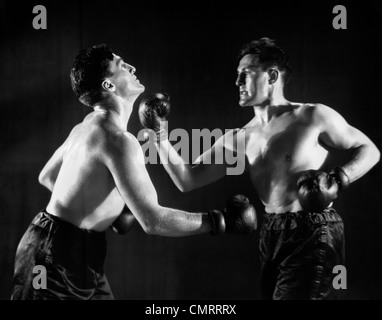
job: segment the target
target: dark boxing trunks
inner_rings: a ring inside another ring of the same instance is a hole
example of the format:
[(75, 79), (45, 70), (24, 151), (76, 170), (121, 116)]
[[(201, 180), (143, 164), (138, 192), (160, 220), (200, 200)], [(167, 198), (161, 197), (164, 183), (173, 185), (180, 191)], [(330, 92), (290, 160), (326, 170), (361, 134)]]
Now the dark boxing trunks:
[[(51, 299), (114, 299), (103, 269), (106, 252), (106, 240), (105, 233), (81, 229), (46, 212), (42, 211), (36, 215), (21, 239), (16, 252), (13, 285), (11, 299), (15, 300), (24, 299), (42, 300)], [(35, 285), (33, 280), (39, 273), (34, 273), (34, 266), (43, 266), (46, 270), (46, 289)]]
[(263, 298), (276, 300), (287, 299), (291, 300), (326, 299), (335, 299), (335, 291), (332, 285), (333, 277), (337, 274), (333, 274), (333, 266), (344, 264), (344, 227), (342, 219), (333, 208), (328, 208), (320, 213), (298, 212), (291, 212), (279, 214), (269, 213), (265, 214), (261, 230), (259, 243), (262, 268), (261, 284)]

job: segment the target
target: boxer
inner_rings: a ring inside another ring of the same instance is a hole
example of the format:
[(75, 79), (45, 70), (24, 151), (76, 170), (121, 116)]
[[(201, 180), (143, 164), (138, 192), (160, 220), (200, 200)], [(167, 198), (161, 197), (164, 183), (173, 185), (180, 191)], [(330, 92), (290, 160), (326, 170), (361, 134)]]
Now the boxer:
[[(242, 156), (245, 160), (246, 169), (263, 204), (265, 213), (260, 233), (260, 254), (262, 266), (262, 294), (264, 299), (329, 299), (333, 290), (331, 281), (333, 266), (344, 263), (344, 230), (343, 221), (332, 205), (338, 194), (369, 171), (380, 160), (380, 152), (372, 141), (362, 132), (348, 123), (337, 111), (323, 104), (290, 102), (284, 96), (284, 86), (288, 81), (291, 70), (287, 54), (268, 37), (246, 43), (239, 52), (236, 85), (239, 90), (239, 106), (254, 109), (254, 117), (243, 127), (229, 131), (225, 136), (234, 137), (246, 147)], [(214, 159), (214, 154), (223, 154), (227, 150), (239, 153), (231, 139), (220, 138), (206, 151), (191, 165), (186, 163), (168, 141), (164, 123), (167, 119), (169, 108), (169, 95), (157, 94), (142, 100), (139, 110), (142, 125), (156, 132), (156, 145), (164, 166), (177, 187), (183, 192), (202, 187), (226, 176), (229, 164), (206, 164), (202, 159)], [(322, 170), (330, 148), (353, 151), (348, 160), (327, 172)]]
[[(134, 102), (145, 89), (136, 76), (136, 69), (114, 53), (105, 45), (99, 45), (80, 51), (74, 61), (70, 76), (73, 90), (80, 102), (93, 109), (79, 124), (74, 127), (63, 144), (57, 149), (39, 174), (39, 182), (52, 192), (50, 200), (45, 209), (37, 214), (21, 239), (16, 252), (12, 299), (114, 299), (103, 268), (106, 251), (105, 231), (111, 227), (121, 233), (126, 232), (136, 220), (147, 234), (173, 237), (188, 236), (206, 233), (218, 234), (229, 233), (248, 233), (253, 231), (256, 226), (256, 212), (245, 196), (239, 195), (229, 199), (224, 210), (212, 210), (204, 212), (189, 212), (161, 206), (158, 202), (156, 190), (151, 181), (145, 166), (141, 147), (137, 139), (126, 130)], [(37, 265), (44, 266), (47, 272), (47, 288), (36, 290), (33, 285), (33, 268)]]

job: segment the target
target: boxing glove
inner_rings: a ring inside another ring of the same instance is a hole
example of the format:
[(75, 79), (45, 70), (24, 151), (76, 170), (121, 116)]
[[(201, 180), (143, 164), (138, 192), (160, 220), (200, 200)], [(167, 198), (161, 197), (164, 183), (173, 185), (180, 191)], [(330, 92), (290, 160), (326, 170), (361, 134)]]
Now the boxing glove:
[(138, 112), (139, 118), (141, 123), (145, 128), (152, 129), (156, 134), (157, 141), (162, 141), (167, 139), (167, 132), (165, 128), (166, 118), (170, 111), (170, 98), (167, 94), (157, 93), (148, 96), (141, 101), (139, 105)]
[(301, 206), (304, 211), (315, 212), (320, 212), (329, 206), (338, 196), (339, 191), (345, 190), (349, 186), (350, 182), (348, 177), (342, 168), (336, 167), (330, 173), (314, 170), (308, 170), (301, 173), (297, 181), (298, 197)]
[(248, 198), (243, 195), (236, 195), (227, 201), (225, 209), (221, 211), (219, 210), (212, 210), (208, 212), (209, 216), (211, 220), (212, 228), (211, 234), (216, 235), (225, 233), (238, 234), (249, 234), (257, 229), (257, 218), (256, 211), (253, 205), (250, 203)]
[(136, 220), (134, 216), (126, 206), (120, 215), (114, 221), (111, 226), (111, 229), (115, 232), (121, 235), (123, 235), (127, 233), (131, 228), (134, 224), (135, 220)]

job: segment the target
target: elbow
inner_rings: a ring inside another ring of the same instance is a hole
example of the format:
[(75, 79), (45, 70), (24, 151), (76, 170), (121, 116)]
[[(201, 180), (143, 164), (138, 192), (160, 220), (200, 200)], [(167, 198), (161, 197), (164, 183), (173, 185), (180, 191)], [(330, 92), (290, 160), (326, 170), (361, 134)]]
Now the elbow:
[(185, 193), (193, 190), (197, 187), (193, 180), (189, 178), (183, 178), (183, 179), (176, 181), (175, 184), (179, 190), (183, 193)]
[(149, 221), (145, 221), (144, 223), (141, 223), (142, 228), (144, 232), (148, 235), (156, 235), (158, 234), (157, 229), (156, 222), (154, 222), (154, 219), (150, 219)]
[(380, 160), (380, 151), (377, 147), (376, 145), (372, 144), (371, 148), (370, 148), (371, 150), (369, 154), (370, 159), (373, 159), (370, 161), (373, 161), (373, 166), (377, 164)]
[(376, 146), (375, 149), (375, 163), (377, 164), (380, 160), (380, 152), (378, 148)]
[(153, 219), (145, 218), (147, 219), (140, 219), (138, 220), (140, 225), (141, 225), (142, 229), (146, 234), (150, 235), (154, 234), (154, 226)]
[(38, 181), (41, 185), (50, 190), (52, 190), (53, 182), (47, 174), (42, 170), (38, 177)]
[(169, 171), (170, 176), (173, 182), (178, 189), (183, 193), (188, 192), (196, 188), (195, 177), (195, 172), (192, 171), (192, 166), (191, 168), (188, 164), (187, 166), (183, 166), (182, 168), (175, 172)]
[(141, 226), (144, 232), (148, 235), (161, 235), (160, 228), (161, 223), (159, 222), (163, 219), (160, 218), (160, 210), (152, 210), (145, 216), (147, 217), (140, 222)]
[(181, 192), (184, 193), (188, 192), (194, 189), (190, 186), (185, 184), (176, 184), (176, 185)]
[(155, 234), (155, 229), (152, 225), (148, 224), (143, 224), (141, 225), (144, 232), (148, 235), (155, 235), (156, 233)]

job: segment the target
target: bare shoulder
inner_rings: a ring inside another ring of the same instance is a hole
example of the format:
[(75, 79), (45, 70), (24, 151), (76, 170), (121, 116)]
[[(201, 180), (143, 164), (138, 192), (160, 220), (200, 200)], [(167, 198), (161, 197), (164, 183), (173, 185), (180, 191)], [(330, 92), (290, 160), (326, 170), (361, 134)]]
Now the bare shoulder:
[(339, 117), (340, 117), (339, 113), (332, 108), (324, 104), (320, 103), (304, 103), (306, 104), (301, 104), (296, 110), (296, 114), (302, 119), (309, 122), (320, 122), (330, 120), (334, 120)]
[(129, 151), (135, 151), (135, 153), (140, 146), (138, 141), (134, 135), (127, 131), (119, 130), (108, 130), (103, 132), (103, 137), (102, 146), (105, 151), (106, 152), (113, 155), (117, 153)]
[(129, 150), (136, 151), (140, 145), (136, 138), (130, 133), (123, 129), (113, 121), (106, 117), (98, 116), (85, 118), (79, 129), (81, 136), (86, 137), (86, 145), (97, 153), (99, 157), (103, 159), (118, 156)]

